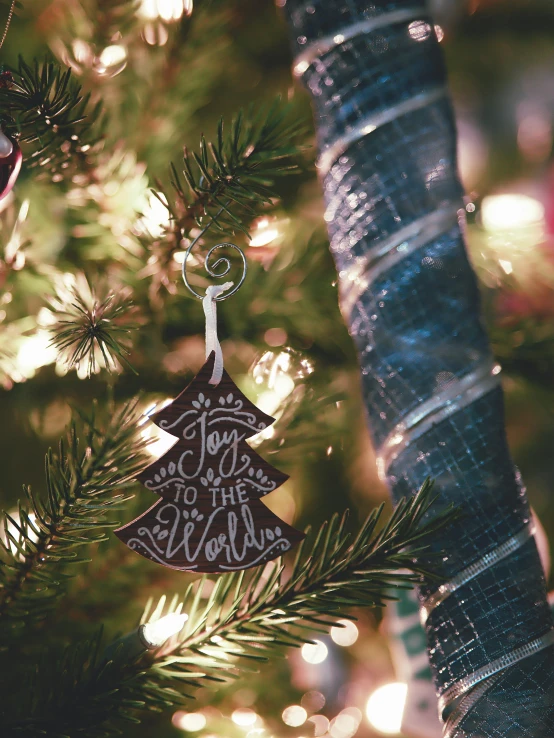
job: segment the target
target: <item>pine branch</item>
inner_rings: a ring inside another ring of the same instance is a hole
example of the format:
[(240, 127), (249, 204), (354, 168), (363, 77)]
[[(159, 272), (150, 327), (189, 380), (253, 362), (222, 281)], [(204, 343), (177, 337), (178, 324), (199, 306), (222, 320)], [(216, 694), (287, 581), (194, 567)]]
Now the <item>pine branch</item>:
[[(248, 235), (248, 225), (260, 207), (271, 203), (276, 194), (271, 189), (277, 177), (298, 172), (294, 159), (298, 157), (302, 147), (296, 143), (304, 130), (304, 125), (295, 120), (287, 120), (291, 110), (278, 99), (269, 109), (255, 114), (251, 106), (245, 114), (241, 111), (232, 121), (226, 135), (223, 120), (219, 121), (216, 141), (208, 143), (202, 135), (198, 152), (191, 152), (185, 148), (183, 172), (181, 176), (172, 164), (172, 183), (176, 199), (172, 211), (177, 229), (186, 235), (196, 226), (205, 226), (207, 222), (224, 231), (241, 231)], [(167, 202), (173, 200), (168, 193)]]
[[(108, 659), (99, 655), (98, 641), (77, 645), (43, 673), (39, 670), (33, 692), (28, 691), (24, 717), (4, 721), (9, 736), (79, 736), (95, 738), (117, 734), (122, 720), (136, 721), (141, 710), (156, 711), (184, 702), (199, 687), (237, 677), (244, 671), (255, 669), (270, 657), (282, 654), (285, 649), (309, 642), (312, 632), (325, 632), (341, 618), (349, 617), (348, 608), (380, 606), (388, 597), (391, 586), (402, 587), (415, 580), (422, 569), (416, 558), (426, 549), (425, 540), (453, 519), (452, 511), (441, 512), (430, 521), (424, 519), (432, 502), (431, 483), (427, 482), (413, 499), (401, 502), (382, 529), (376, 530), (382, 516), (382, 506), (371, 514), (355, 538), (346, 529), (348, 515), (336, 516), (302, 544), (290, 573), (285, 577), (285, 566), (282, 560), (271, 566), (258, 568), (254, 573), (238, 572), (218, 577), (207, 599), (203, 597), (207, 576), (190, 584), (181, 603), (174, 597), (167, 612), (182, 610), (188, 614), (188, 620), (181, 634), (153, 653), (149, 652), (138, 660), (123, 661), (120, 654)], [(143, 621), (156, 621), (163, 613), (166, 601), (163, 597), (154, 612), (145, 611)], [(62, 673), (64, 682), (56, 690), (51, 687)], [(398, 570), (411, 568), (411, 575)]]
[(69, 288), (64, 284), (58, 285), (56, 296), (50, 299), (50, 306), (53, 312), (52, 345), (59, 349), (69, 368), (85, 365), (89, 377), (101, 368), (116, 370), (123, 364), (136, 373), (127, 358), (130, 354), (129, 345), (129, 333), (137, 327), (128, 320), (135, 306), (129, 300), (129, 290), (115, 290), (102, 284), (95, 289), (91, 288), (84, 275), (77, 275), (75, 282)]
[(89, 139), (91, 126), (98, 121), (100, 114), (100, 104), (89, 110), (89, 95), (83, 95), (81, 87), (73, 78), (70, 70), (50, 61), (41, 63), (35, 60), (31, 67), (20, 57), (17, 69), (11, 70), (13, 79), (11, 84), (0, 89), (0, 124), (8, 135), (20, 139), (23, 144), (34, 144), (30, 163), (47, 169), (55, 181), (60, 181), (70, 174), (72, 170), (83, 166), (92, 143)]
[(67, 565), (87, 562), (77, 549), (106, 539), (105, 529), (117, 525), (107, 518), (107, 513), (120, 507), (128, 498), (124, 491), (146, 462), (144, 451), (146, 442), (137, 436), (137, 414), (135, 405), (128, 405), (115, 414), (106, 428), (98, 427), (94, 416), (83, 420), (82, 440), (78, 436), (78, 423), (74, 421), (59, 445), (58, 453), (48, 452), (45, 460), (46, 494), (40, 497), (24, 485), (25, 501), (20, 502), (17, 513), (2, 513), (3, 536), (0, 540), (0, 620), (17, 621), (42, 618), (64, 592), (63, 583), (68, 577)]

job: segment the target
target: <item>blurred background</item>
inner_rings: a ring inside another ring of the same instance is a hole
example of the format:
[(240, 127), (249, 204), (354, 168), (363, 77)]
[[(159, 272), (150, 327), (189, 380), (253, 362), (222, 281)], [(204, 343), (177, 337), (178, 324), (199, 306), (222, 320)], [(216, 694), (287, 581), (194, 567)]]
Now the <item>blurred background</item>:
[[(204, 362), (204, 320), (200, 302), (190, 297), (180, 279), (183, 245), (171, 235), (169, 210), (153, 192), (169, 191), (169, 165), (181, 169), (183, 146), (197, 150), (200, 134), (213, 139), (219, 117), (229, 118), (241, 108), (271, 102), (278, 93), (290, 102), (293, 117), (306, 121), (308, 148), (299, 174), (279, 180), (279, 199), (251, 223), (253, 240), (237, 238), (249, 261), (249, 277), (239, 293), (220, 307), (218, 316), (226, 367), (253, 402), (278, 420), (257, 442), (259, 452), (292, 478), (266, 501), (279, 516), (298, 527), (318, 526), (334, 512), (350, 507), (356, 522), (387, 498), (364, 425), (355, 353), (337, 307), (336, 279), (326, 239), (321, 192), (315, 175), (312, 121), (306, 93), (292, 82), (285, 23), (271, 0), (91, 0), (27, 0), (13, 21), (0, 61), (7, 65), (53, 56), (71, 68), (94, 102), (102, 101), (105, 114), (85, 168), (67, 175), (25, 163), (14, 192), (0, 203), (0, 392), (1, 505), (8, 510), (15, 506), (23, 483), (44, 489), (43, 456), (63, 432), (73, 407), (88, 409), (96, 399), (101, 407), (139, 395), (143, 410), (178, 393)], [(466, 189), (467, 235), (471, 256), (481, 282), (486, 322), (504, 375), (509, 441), (536, 513), (545, 530), (542, 545), (545, 563), (554, 534), (554, 505), (548, 503), (554, 483), (554, 163), (554, 5), (548, 0), (433, 0), (434, 29), (445, 51), (458, 123), (460, 172)], [(388, 614), (363, 610), (355, 623), (263, 667), (261, 673), (217, 689), (201, 690), (190, 710), (150, 717), (127, 733), (132, 736), (229, 738), (372, 737), (383, 735), (439, 736), (415, 606), (409, 595), (404, 596)], [(74, 580), (63, 608), (78, 637), (100, 622), (114, 635), (134, 624), (148, 597), (182, 591), (189, 576), (146, 562), (112, 537), (93, 551), (93, 562)], [(139, 373), (69, 371), (50, 344), (51, 295), (63, 305), (75, 284), (82, 295), (91, 287), (100, 292), (110, 286), (134, 302), (131, 363)], [(151, 494), (139, 486), (126, 512), (125, 523), (152, 504)], [(148, 423), (142, 432), (154, 438), (149, 451), (157, 458), (167, 446)], [(54, 621), (48, 624), (50, 642), (67, 638)], [(415, 697), (406, 703), (406, 683), (415, 679)], [(0, 26), (10, 4), (0, 2)]]

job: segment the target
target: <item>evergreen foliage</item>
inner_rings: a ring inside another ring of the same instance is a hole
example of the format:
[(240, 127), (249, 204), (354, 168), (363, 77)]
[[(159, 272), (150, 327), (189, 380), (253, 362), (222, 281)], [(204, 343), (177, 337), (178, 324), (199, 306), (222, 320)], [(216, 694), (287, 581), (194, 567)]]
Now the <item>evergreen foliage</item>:
[(45, 459), (45, 491), (39, 495), (28, 486), (23, 487), (24, 495), (16, 515), (4, 512), (2, 520), (3, 537), (0, 541), (0, 622), (10, 620), (29, 627), (31, 620), (42, 619), (64, 592), (64, 582), (71, 573), (67, 567), (89, 561), (80, 548), (106, 539), (106, 529), (117, 525), (108, 516), (109, 511), (119, 509), (128, 498), (125, 490), (144, 464), (145, 441), (137, 436), (137, 415), (135, 406), (131, 405), (118, 410), (106, 427), (98, 426), (94, 416), (73, 422), (60, 442), (56, 453), (49, 449)]
[[(156, 650), (130, 660), (123, 643), (102, 650), (101, 633), (38, 665), (36, 680), (14, 710), (22, 717), (3, 716), (8, 736), (47, 736), (51, 738), (95, 737), (117, 735), (123, 721), (136, 721), (141, 711), (159, 710), (188, 701), (200, 686), (239, 677), (244, 671), (259, 669), (262, 662), (282, 654), (284, 649), (311, 642), (311, 633), (327, 631), (354, 606), (375, 607), (390, 597), (390, 587), (412, 583), (417, 575), (406, 573), (406, 566), (418, 572), (417, 556), (425, 547), (425, 540), (454, 516), (448, 510), (428, 524), (423, 520), (432, 500), (432, 484), (428, 481), (413, 499), (401, 502), (381, 530), (382, 507), (371, 513), (355, 537), (347, 529), (348, 514), (336, 515), (320, 530), (303, 541), (290, 570), (282, 559), (250, 572), (239, 572), (217, 577), (206, 597), (207, 575), (189, 585), (180, 604), (175, 596), (166, 611), (188, 613), (188, 619), (181, 633)], [(157, 620), (164, 611), (165, 596), (152, 613), (150, 604), (141, 620)]]
[[(417, 555), (434, 529), (425, 519), (431, 486), (400, 506), (382, 528), (382, 511), (367, 512), (383, 498), (362, 428), (357, 364), (337, 308), (336, 278), (327, 249), (320, 189), (313, 168), (302, 163), (302, 151), (312, 142), (306, 98), (291, 88), (287, 41), (273, 1), (197, 0), (177, 22), (141, 17), (136, 0), (80, 0), (48, 4), (30, 0), (12, 22), (1, 56), (12, 76), (0, 76), (0, 126), (20, 142), (25, 164), (13, 194), (0, 203), (0, 391), (3, 520), (0, 530), (0, 736), (95, 738), (121, 733), (138, 738), (175, 736), (167, 715), (155, 723), (152, 712), (188, 702), (202, 688), (197, 705), (216, 704), (230, 714), (232, 697), (215, 691), (234, 677), (251, 686), (249, 674), (262, 667), (279, 696), (263, 695), (264, 720), (272, 732), (286, 702), (299, 697), (290, 678), (276, 679), (278, 656), (328, 630), (338, 619), (360, 616), (366, 657), (380, 640), (371, 615), (355, 609), (382, 605), (392, 586), (406, 586), (418, 571)], [(265, 383), (258, 386), (245, 370), (261, 352), (309, 359), (316, 371), (296, 383), (279, 408), (275, 435), (258, 449), (291, 474), (289, 498), (296, 506), (296, 525), (316, 521), (297, 558), (248, 573), (201, 579), (172, 573), (145, 562), (109, 536), (110, 528), (144, 509), (145, 497), (130, 501), (132, 479), (148, 462), (139, 409), (179, 393), (203, 356), (203, 315), (198, 301), (186, 299), (179, 275), (182, 252), (204, 227), (194, 284), (205, 287), (201, 253), (229, 231), (246, 249), (250, 277), (218, 315), (225, 356), (245, 392), (271, 394)], [(523, 311), (515, 322), (498, 321), (497, 290), (521, 288), (517, 258), (511, 275), (479, 260), (490, 249), (488, 232), (472, 251), (486, 289), (495, 349), (509, 375), (544, 383), (539, 402), (508, 380), (508, 408), (522, 396), (526, 430), (512, 429), (512, 438), (540, 438), (545, 450), (524, 461), (525, 475), (546, 528), (552, 420), (549, 405), (553, 358), (552, 288), (550, 243), (520, 247), (528, 264), (533, 252), (532, 290), (539, 273), (548, 298), (535, 315)], [(547, 2), (540, 14), (483, 1), (479, 5), (511, 8), (498, 21), (477, 9), (467, 22), (486, 34), (460, 44), (445, 40), (454, 87), (488, 98), (487, 126), (504, 114), (507, 79), (524, 74), (526, 62), (551, 42), (529, 45), (529, 35), (542, 35), (554, 18)], [(124, 646), (135, 638), (133, 629), (143, 603), (151, 594), (158, 604), (143, 613), (143, 623), (181, 609), (190, 616), (182, 632), (159, 649), (131, 657)], [(494, 131), (484, 192), (533, 173)], [(46, 328), (61, 360), (95, 375), (86, 380), (31, 360)], [(126, 55), (119, 74), (100, 74), (96, 62), (109, 45), (121, 45)], [(61, 432), (68, 403), (76, 406), (75, 419), (56, 450), (47, 452), (45, 476), (34, 462)], [(102, 423), (89, 406), (130, 399), (144, 393)], [(275, 240), (248, 246), (262, 216), (277, 233)], [(72, 289), (57, 289), (69, 271), (79, 275)], [(32, 480), (18, 506), (14, 503), (20, 480)], [(0, 28), (12, 3), (0, 2)], [(153, 185), (160, 213), (148, 207)], [(334, 511), (357, 507), (350, 520)], [(89, 55), (77, 60), (77, 40)], [(469, 244), (479, 225), (470, 221)], [(169, 604), (164, 592), (181, 591)], [(129, 359), (141, 374), (136, 379), (129, 369)], [(505, 55), (507, 39), (515, 53)]]
[(90, 128), (99, 117), (101, 112), (100, 103), (89, 109), (90, 94), (83, 94), (81, 86), (74, 78), (71, 71), (53, 61), (35, 61), (30, 65), (20, 56), (18, 66), (12, 71), (13, 79), (11, 84), (0, 87), (0, 123), (6, 134), (18, 138), (25, 144), (33, 144), (31, 163), (47, 169), (57, 181), (62, 181), (75, 171), (76, 165), (87, 160), (86, 152), (90, 149), (89, 137)]

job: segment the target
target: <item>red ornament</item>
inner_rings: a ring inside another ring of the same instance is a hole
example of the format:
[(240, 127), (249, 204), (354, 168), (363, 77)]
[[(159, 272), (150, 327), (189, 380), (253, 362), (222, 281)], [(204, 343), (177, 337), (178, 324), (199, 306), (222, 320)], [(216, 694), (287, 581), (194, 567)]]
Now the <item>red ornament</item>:
[(304, 535), (281, 520), (265, 506), (261, 498), (285, 482), (288, 477), (269, 465), (245, 441), (273, 423), (273, 419), (254, 406), (240, 391), (225, 370), (218, 385), (210, 384), (216, 354), (212, 352), (204, 366), (186, 389), (171, 404), (150, 418), (162, 429), (179, 439), (167, 453), (144, 470), (139, 477), (140, 481), (161, 499), (138, 518), (114, 532), (130, 548), (145, 557), (170, 568), (198, 572), (229, 572), (256, 566), (278, 557), (302, 539)]
[[(12, 150), (8, 155), (0, 158), (0, 200), (7, 196), (14, 186), (20, 171), (22, 162), (22, 152), (17, 142), (10, 139), (12, 146)], [(3, 136), (2, 132), (0, 130), (0, 135)]]
[(5, 71), (0, 71), (0, 89), (12, 89), (14, 81), (12, 73), (7, 70), (3, 70)]

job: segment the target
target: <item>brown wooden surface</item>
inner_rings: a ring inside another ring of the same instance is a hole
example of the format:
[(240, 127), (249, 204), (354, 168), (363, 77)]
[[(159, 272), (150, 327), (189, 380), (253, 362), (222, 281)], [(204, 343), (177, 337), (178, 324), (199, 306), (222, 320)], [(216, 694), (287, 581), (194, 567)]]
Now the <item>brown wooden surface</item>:
[[(188, 440), (197, 428), (195, 422), (206, 411), (206, 421), (212, 430), (217, 430), (221, 424), (218, 419), (227, 408), (230, 412), (226, 414), (229, 419), (225, 424), (228, 429), (234, 428), (242, 434), (244, 438), (250, 438), (274, 423), (274, 419), (260, 410), (241, 392), (225, 370), (220, 383), (216, 386), (210, 385), (209, 380), (212, 375), (215, 355), (213, 351), (203, 367), (191, 382), (172, 403), (151, 417), (152, 421), (161, 428), (172, 435), (182, 438), (188, 430)], [(210, 406), (205, 408), (208, 401)], [(204, 401), (198, 399), (202, 396)], [(194, 427), (190, 428), (191, 422)]]
[(168, 451), (144, 470), (137, 478), (147, 489), (165, 498), (174, 500), (184, 488), (192, 485), (196, 487), (199, 494), (215, 487), (227, 488), (242, 484), (246, 489), (250, 499), (259, 499), (283, 484), (288, 479), (287, 475), (274, 468), (243, 441), (239, 441), (236, 448), (220, 447), (216, 454), (210, 454), (197, 438), (190, 442), (180, 440)]
[(172, 568), (202, 572), (226, 572), (255, 566), (282, 555), (305, 536), (282, 521), (261, 502), (260, 498), (280, 486), (288, 477), (271, 466), (252, 449), (245, 440), (272, 423), (273, 419), (260, 411), (241, 393), (226, 372), (219, 386), (210, 386), (214, 358), (213, 353), (197, 376), (175, 401), (151, 418), (156, 424), (180, 438), (170, 450), (137, 477), (147, 488), (162, 498), (138, 518), (114, 532), (130, 547), (147, 558)]
[(283, 554), (300, 541), (304, 535), (282, 521), (259, 500), (253, 500), (247, 504), (229, 507), (206, 508), (202, 505), (192, 506), (179, 505), (165, 500), (160, 500), (140, 517), (116, 531), (116, 535), (132, 549), (146, 558), (174, 569), (209, 573), (233, 571), (260, 565)]

